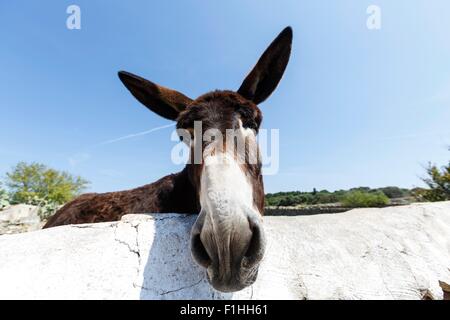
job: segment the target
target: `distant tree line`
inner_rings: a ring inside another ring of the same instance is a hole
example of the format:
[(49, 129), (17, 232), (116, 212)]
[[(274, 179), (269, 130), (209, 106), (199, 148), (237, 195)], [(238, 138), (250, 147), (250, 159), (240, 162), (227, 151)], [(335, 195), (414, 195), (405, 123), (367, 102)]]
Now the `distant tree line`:
[(409, 197), (411, 196), (411, 190), (392, 186), (387, 187), (372, 189), (368, 187), (359, 187), (346, 190), (339, 190), (331, 192), (327, 190), (322, 190), (318, 191), (314, 189), (310, 192), (295, 191), (289, 192), (270, 193), (266, 195), (266, 206), (285, 206), (308, 205), (339, 203), (345, 206), (353, 207), (354, 206), (360, 207), (371, 206), (380, 206), (389, 204), (390, 199), (395, 199)]
[(331, 192), (327, 190), (318, 191), (314, 188), (311, 192), (303, 192), (299, 191), (270, 193), (266, 195), (265, 202), (266, 206), (286, 207), (301, 205), (333, 204), (338, 203), (342, 206), (349, 207), (374, 207), (388, 205), (393, 199), (409, 198), (416, 201), (443, 201), (450, 200), (450, 161), (445, 165), (439, 168), (437, 165), (429, 163), (425, 169), (427, 176), (422, 179), (428, 188), (418, 188), (408, 189), (391, 186), (373, 189), (368, 187), (360, 187), (347, 190), (339, 190)]
[[(313, 190), (309, 192), (296, 191), (272, 193), (266, 194), (265, 206), (286, 207), (305, 205), (336, 204), (346, 207), (375, 207), (388, 205), (392, 200), (408, 198), (412, 201), (441, 201), (450, 200), (450, 160), (446, 166), (439, 167), (430, 163), (426, 169), (427, 177), (422, 179), (428, 188), (420, 188), (408, 189), (391, 186), (380, 188), (359, 187), (346, 190), (339, 190), (331, 192), (327, 190)], [(24, 203), (40, 206), (43, 218), (53, 213), (58, 207), (71, 200), (85, 190), (89, 182), (81, 177), (50, 168), (43, 164), (19, 162), (5, 176), (3, 186), (0, 180), (0, 210), (12, 204)]]

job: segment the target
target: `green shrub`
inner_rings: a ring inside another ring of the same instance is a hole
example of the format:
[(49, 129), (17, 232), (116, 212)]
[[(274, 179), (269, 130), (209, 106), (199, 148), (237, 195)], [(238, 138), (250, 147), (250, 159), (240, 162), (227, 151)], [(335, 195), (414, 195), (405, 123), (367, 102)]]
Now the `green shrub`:
[(294, 197), (292, 196), (288, 196), (288, 197), (281, 199), (278, 204), (280, 206), (291, 206), (296, 205), (296, 201)]
[(389, 198), (383, 193), (379, 191), (372, 192), (356, 191), (351, 191), (343, 196), (340, 202), (345, 207), (353, 207), (351, 208), (360, 207), (378, 207), (383, 206), (389, 204)]
[(81, 192), (87, 186), (89, 182), (77, 176), (73, 176), (68, 173), (49, 168), (43, 164), (35, 163), (28, 164), (24, 162), (19, 162), (10, 172), (6, 174), (6, 184), (9, 188), (13, 203), (26, 203), (31, 204), (37, 200), (41, 201), (45, 200), (49, 203), (63, 204), (71, 200)]
[(34, 196), (34, 197), (28, 199), (27, 204), (33, 205), (39, 207), (38, 214), (41, 220), (45, 220), (47, 219), (55, 213), (61, 206), (61, 204), (59, 204), (53, 201), (48, 200), (44, 198), (39, 198), (38, 196)]

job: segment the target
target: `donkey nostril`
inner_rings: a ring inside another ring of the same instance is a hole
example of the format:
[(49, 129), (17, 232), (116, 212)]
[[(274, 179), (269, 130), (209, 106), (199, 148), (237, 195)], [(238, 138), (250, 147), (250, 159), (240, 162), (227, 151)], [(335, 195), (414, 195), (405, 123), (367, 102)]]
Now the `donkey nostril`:
[(249, 221), (252, 234), (250, 241), (245, 254), (244, 256), (247, 260), (247, 263), (252, 264), (260, 260), (263, 254), (264, 248), (264, 243), (263, 238), (261, 233), (261, 229), (259, 225), (251, 222), (252, 221)]
[(201, 240), (200, 234), (197, 234), (192, 236), (191, 243), (191, 250), (194, 258), (197, 262), (199, 264), (204, 268), (208, 268), (212, 261), (207, 252)]
[(258, 240), (253, 229), (252, 230), (252, 236), (251, 238), (245, 254), (244, 256), (247, 258), (251, 257), (255, 251), (259, 247), (258, 242)]

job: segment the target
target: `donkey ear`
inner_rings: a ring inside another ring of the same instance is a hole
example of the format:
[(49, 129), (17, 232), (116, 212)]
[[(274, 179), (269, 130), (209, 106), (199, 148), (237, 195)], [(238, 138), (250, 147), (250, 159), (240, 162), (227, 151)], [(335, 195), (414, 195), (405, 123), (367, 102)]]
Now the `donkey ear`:
[(260, 58), (256, 65), (245, 79), (238, 91), (239, 94), (257, 104), (258, 104), (266, 100), (275, 89), (280, 81), (288, 63), (290, 55), (293, 33), (291, 27), (286, 27), (268, 47)]
[(179, 113), (185, 109), (186, 107), (192, 100), (181, 93), (155, 84), (145, 79), (133, 74), (121, 70), (118, 74), (121, 81), (132, 94), (133, 96), (150, 110), (167, 119), (174, 120), (178, 117)]

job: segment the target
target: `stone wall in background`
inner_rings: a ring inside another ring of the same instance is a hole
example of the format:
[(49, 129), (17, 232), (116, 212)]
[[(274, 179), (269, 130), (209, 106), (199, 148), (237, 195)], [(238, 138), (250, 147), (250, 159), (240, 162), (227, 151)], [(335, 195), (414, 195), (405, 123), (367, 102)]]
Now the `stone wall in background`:
[(39, 230), (44, 224), (41, 220), (38, 214), (39, 208), (36, 206), (22, 204), (9, 206), (0, 211), (0, 235), (5, 234), (11, 234)]

